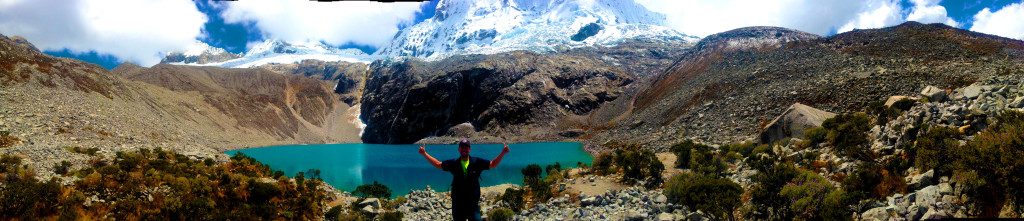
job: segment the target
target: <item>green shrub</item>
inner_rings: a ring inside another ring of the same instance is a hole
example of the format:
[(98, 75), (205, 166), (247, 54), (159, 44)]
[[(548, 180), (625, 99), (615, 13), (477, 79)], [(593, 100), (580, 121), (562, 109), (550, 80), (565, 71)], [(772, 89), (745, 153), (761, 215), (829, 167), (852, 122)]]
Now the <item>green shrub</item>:
[(93, 147), (92, 148), (88, 148), (86, 151), (87, 154), (91, 156), (95, 156), (96, 154), (99, 150), (99, 148)]
[(623, 177), (627, 182), (634, 183), (643, 180), (649, 180), (649, 185), (656, 186), (663, 180), (661, 174), (664, 169), (664, 165), (659, 161), (654, 153), (650, 150), (636, 151), (626, 151), (619, 149), (621, 150), (616, 150), (615, 158), (616, 166), (624, 171)]
[(906, 98), (901, 99), (895, 102), (891, 105), (891, 108), (902, 111), (907, 111), (913, 107), (917, 102), (917, 101)]
[(916, 152), (916, 157), (915, 166), (923, 171), (933, 169), (941, 173), (949, 171), (950, 162), (949, 151), (952, 148), (960, 148), (961, 144), (956, 140), (962, 136), (956, 128), (946, 127), (934, 127), (929, 129), (926, 133), (917, 139), (915, 148)]
[(541, 176), (542, 178), (542, 171), (540, 166), (536, 164), (531, 164), (522, 169), (521, 168), (521, 172), (524, 176), (523, 185), (526, 186), (535, 186), (538, 182), (542, 181)]
[[(900, 176), (898, 172), (894, 172), (886, 168), (895, 166), (883, 165), (867, 161), (861, 163), (853, 173), (842, 181), (843, 189), (849, 196), (853, 200), (859, 200), (871, 198), (882, 199), (894, 193), (906, 191), (906, 183), (902, 176)], [(899, 161), (886, 161), (890, 163), (899, 163)]]
[(817, 174), (804, 170), (800, 170), (798, 175), (784, 186), (779, 194), (784, 198), (791, 199), (789, 211), (795, 212), (796, 220), (850, 220), (852, 216), (852, 212), (845, 209), (848, 201), (845, 192), (841, 190), (837, 190), (823, 177)]
[(357, 187), (352, 193), (354, 195), (359, 197), (368, 198), (372, 197), (375, 198), (391, 198), (391, 191), (386, 185), (378, 183), (376, 180), (373, 184), (364, 184)]
[(330, 221), (338, 221), (343, 209), (344, 209), (344, 206), (340, 205), (332, 207), (325, 213), (325, 220)]
[(17, 137), (9, 136), (10, 133), (7, 131), (0, 131), (0, 148), (6, 148), (12, 146), (18, 142), (21, 140)]
[(515, 214), (512, 210), (504, 208), (497, 208), (499, 209), (494, 209), (488, 212), (488, 220), (497, 221), (510, 221)]
[(781, 163), (775, 164), (774, 157), (765, 157), (753, 162), (758, 163), (758, 173), (753, 177), (754, 185), (750, 192), (750, 196), (751, 210), (744, 214), (747, 219), (768, 220), (790, 220), (794, 219), (795, 215), (790, 209), (790, 204), (793, 200), (784, 197), (779, 194), (785, 186), (798, 176), (799, 172), (792, 164), (786, 163)]
[(890, 120), (895, 118), (900, 115), (900, 111), (896, 109), (889, 107), (885, 106), (884, 101), (875, 101), (869, 103), (867, 108), (867, 114), (869, 114), (876, 117), (876, 125), (884, 125), (890, 121)]
[(599, 175), (605, 175), (610, 174), (615, 172), (614, 168), (612, 168), (613, 161), (614, 159), (611, 153), (605, 152), (598, 155), (598, 157), (594, 158), (592, 170), (595, 173)]
[(997, 217), (1004, 205), (1000, 202), (1011, 201), (1015, 211), (1020, 211), (1024, 202), (1024, 186), (1019, 185), (1024, 178), (1024, 145), (1024, 112), (1007, 110), (996, 116), (996, 123), (986, 129), (977, 135), (966, 146), (952, 149), (954, 175), (954, 179), (966, 181), (970, 189), (981, 190), (968, 192), (973, 196), (972, 204), (980, 210), (977, 215), (984, 217)]
[(693, 146), (691, 153), (689, 167), (694, 172), (712, 177), (720, 178), (727, 176), (726, 172), (728, 168), (722, 156), (720, 156), (712, 152), (710, 146), (702, 145)]
[(72, 164), (70, 162), (66, 161), (62, 161), (61, 163), (57, 164), (55, 162), (54, 167), (54, 172), (59, 175), (63, 175), (68, 173), (69, 171), (70, 166), (72, 166)]
[(828, 131), (821, 127), (814, 127), (804, 131), (804, 139), (811, 148), (815, 147), (819, 144), (825, 141), (828, 134)]
[(737, 143), (734, 143), (723, 145), (720, 149), (724, 151), (734, 152), (744, 157), (748, 156), (752, 153), (754, 148), (757, 146), (757, 142), (741, 142)]
[(687, 140), (680, 143), (674, 145), (670, 147), (670, 151), (676, 156), (676, 163), (675, 167), (685, 169), (689, 169), (691, 152), (696, 146), (707, 146), (705, 145), (696, 143), (691, 140)]
[(703, 211), (710, 214), (719, 219), (729, 218), (733, 218), (732, 212), (741, 205), (740, 196), (744, 191), (739, 184), (727, 179), (710, 177), (699, 174), (689, 173), (682, 173), (671, 177), (665, 186), (664, 192), (671, 202), (677, 204), (686, 205), (693, 209)]
[(272, 199), (274, 197), (280, 195), (281, 191), (276, 185), (268, 183), (260, 182), (253, 180), (249, 184), (249, 189), (250, 195), (248, 198), (249, 202), (253, 202), (258, 204), (265, 203)]
[(504, 205), (516, 212), (520, 211), (525, 207), (524, 198), (524, 190), (520, 190), (511, 188), (507, 188), (500, 198)]
[(552, 173), (552, 170), (558, 171), (562, 171), (562, 167), (561, 167), (560, 163), (556, 162), (555, 164), (551, 165), (547, 165), (545, 168), (545, 173), (549, 175), (553, 174)]
[(403, 220), (404, 216), (404, 214), (400, 211), (392, 211), (390, 212), (384, 212), (383, 214), (379, 215), (378, 219), (381, 221), (399, 221)]
[(850, 157), (865, 160), (871, 160), (875, 156), (865, 147), (868, 141), (868, 137), (866, 133), (871, 127), (869, 118), (863, 113), (857, 113), (855, 114), (839, 114), (832, 118), (826, 120), (822, 123), (822, 127), (828, 131), (826, 138), (829, 144), (837, 149), (840, 156)]

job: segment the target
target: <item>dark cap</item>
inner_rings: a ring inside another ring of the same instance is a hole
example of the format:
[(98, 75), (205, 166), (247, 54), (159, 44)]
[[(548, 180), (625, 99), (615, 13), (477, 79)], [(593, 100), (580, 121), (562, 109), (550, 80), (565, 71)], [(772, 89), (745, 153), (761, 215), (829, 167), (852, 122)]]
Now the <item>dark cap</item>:
[(460, 148), (464, 147), (469, 148), (470, 146), (470, 144), (468, 140), (464, 139), (462, 140), (458, 143), (458, 144)]

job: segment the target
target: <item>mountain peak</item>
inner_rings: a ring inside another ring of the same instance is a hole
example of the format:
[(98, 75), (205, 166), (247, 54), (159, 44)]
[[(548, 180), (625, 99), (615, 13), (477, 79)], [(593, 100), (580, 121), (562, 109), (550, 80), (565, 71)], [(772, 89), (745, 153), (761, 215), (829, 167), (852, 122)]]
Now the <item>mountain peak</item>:
[(541, 52), (559, 51), (571, 47), (594, 45), (614, 45), (625, 39), (638, 38), (649, 38), (673, 41), (694, 41), (696, 37), (688, 36), (663, 26), (665, 19), (664, 15), (648, 10), (644, 7), (630, 0), (621, 1), (605, 0), (567, 0), (545, 1), (510, 0), (484, 0), (480, 1), (458, 0), (443, 0), (438, 3), (434, 17), (400, 31), (389, 44), (379, 49), (375, 54), (386, 57), (408, 56), (429, 57), (444, 57), (450, 54), (490, 54), (518, 50), (529, 50)]

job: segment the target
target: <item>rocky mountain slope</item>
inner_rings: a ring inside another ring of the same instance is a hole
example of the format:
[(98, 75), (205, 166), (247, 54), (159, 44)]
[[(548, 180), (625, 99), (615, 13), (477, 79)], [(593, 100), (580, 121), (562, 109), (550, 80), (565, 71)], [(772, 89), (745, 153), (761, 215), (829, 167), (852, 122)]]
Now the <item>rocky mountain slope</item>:
[(661, 148), (688, 138), (716, 143), (736, 142), (753, 138), (763, 126), (790, 105), (797, 102), (831, 112), (847, 112), (861, 110), (869, 102), (897, 95), (913, 95), (928, 85), (950, 88), (966, 86), (978, 79), (1004, 72), (1023, 69), (1024, 45), (1021, 41), (967, 31), (939, 24), (924, 25), (913, 21), (901, 25), (882, 29), (859, 30), (823, 38), (792, 30), (776, 28), (744, 28), (710, 36), (686, 53), (673, 65), (638, 89), (635, 96), (603, 106), (596, 112), (605, 114), (591, 122), (608, 122), (600, 126), (608, 129), (591, 130), (597, 143), (613, 141), (646, 143)]
[[(670, 64), (674, 56), (689, 47), (684, 44), (665, 44), (642, 41), (632, 41), (615, 47), (580, 48), (561, 53), (541, 54), (529, 51), (521, 51), (491, 55), (473, 55), (455, 56), (435, 62), (412, 59), (379, 61), (372, 64), (362, 99), (362, 117), (367, 126), (362, 141), (372, 143), (410, 143), (431, 136), (500, 136), (508, 140), (542, 140), (561, 139), (565, 136), (577, 136), (581, 125), (586, 124), (586, 115), (603, 104), (619, 98), (636, 81)], [(462, 129), (452, 130), (457, 124)]]
[(303, 75), (260, 69), (233, 69), (163, 65), (145, 68), (126, 63), (108, 72), (100, 66), (72, 59), (54, 57), (41, 53), (26, 42), (2, 37), (0, 41), (0, 112), (0, 131), (7, 131), (20, 142), (0, 150), (4, 153), (24, 155), (29, 164), (45, 175), (54, 162), (67, 160), (77, 165), (85, 165), (86, 156), (70, 153), (69, 147), (100, 148), (100, 154), (110, 154), (114, 151), (130, 151), (142, 147), (160, 147), (203, 158), (224, 156), (218, 152), (228, 149), (286, 144), (358, 142), (358, 109), (341, 101), (341, 96), (334, 93), (334, 83)]

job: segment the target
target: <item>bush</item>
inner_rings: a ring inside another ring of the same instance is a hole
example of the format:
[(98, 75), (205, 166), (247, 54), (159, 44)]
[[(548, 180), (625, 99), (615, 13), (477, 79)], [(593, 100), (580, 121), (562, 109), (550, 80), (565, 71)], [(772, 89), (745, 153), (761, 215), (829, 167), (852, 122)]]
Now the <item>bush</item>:
[(848, 201), (845, 192), (841, 190), (837, 190), (823, 177), (817, 174), (804, 170), (800, 170), (798, 176), (784, 186), (779, 194), (784, 198), (791, 198), (790, 207), (790, 211), (795, 212), (795, 216), (797, 220), (850, 220), (852, 212), (845, 209)]
[(352, 193), (353, 195), (364, 198), (391, 198), (391, 191), (386, 185), (378, 183), (376, 180), (373, 184), (364, 184), (357, 187)]
[(12, 146), (18, 142), (20, 141), (20, 139), (16, 137), (10, 136), (8, 131), (0, 131), (0, 148), (6, 148)]
[(710, 177), (699, 174), (689, 173), (681, 173), (670, 178), (665, 187), (664, 192), (671, 202), (677, 204), (686, 205), (693, 209), (704, 211), (719, 219), (728, 218), (733, 218), (732, 212), (741, 205), (740, 196), (744, 191), (739, 184), (727, 179)]
[(774, 157), (765, 157), (760, 160), (754, 161), (760, 166), (757, 166), (758, 174), (753, 177), (754, 186), (750, 191), (750, 202), (753, 208), (744, 215), (748, 219), (769, 220), (791, 220), (796, 216), (790, 209), (790, 204), (792, 200), (784, 197), (779, 194), (786, 185), (799, 175), (799, 171), (792, 164), (786, 163), (775, 164)]
[(342, 212), (344, 208), (344, 206), (340, 205), (330, 208), (325, 214), (325, 220), (330, 221), (338, 221)]
[(627, 182), (634, 183), (641, 180), (646, 180), (650, 181), (649, 185), (656, 186), (663, 180), (661, 174), (664, 169), (664, 165), (660, 162), (652, 151), (648, 150), (644, 150), (639, 152), (635, 151), (630, 151), (616, 150), (615, 158), (616, 166), (624, 171), (623, 177)]
[(72, 165), (70, 162), (66, 161), (62, 161), (62, 162), (58, 164), (54, 164), (54, 172), (59, 175), (64, 175), (68, 173), (69, 171), (70, 166)]
[(379, 215), (378, 219), (381, 221), (399, 221), (403, 220), (404, 216), (403, 212), (397, 211), (392, 211), (390, 212), (384, 212), (383, 214)]
[(890, 121), (890, 120), (895, 118), (900, 115), (900, 111), (896, 109), (889, 107), (885, 106), (884, 101), (875, 101), (869, 103), (867, 109), (867, 113), (876, 117), (876, 125), (884, 125)]
[(821, 127), (815, 127), (804, 131), (804, 139), (807, 143), (809, 147), (815, 147), (819, 144), (825, 141), (828, 133), (828, 131)]
[(696, 145), (691, 152), (689, 168), (694, 172), (709, 176), (718, 178), (725, 177), (728, 168), (723, 158), (712, 152), (710, 146), (702, 145)]
[(521, 211), (525, 205), (523, 197), (524, 197), (524, 190), (519, 190), (511, 188), (507, 188), (501, 196), (501, 202), (503, 202), (505, 206), (516, 212)]
[(839, 114), (832, 118), (826, 120), (822, 123), (822, 127), (828, 131), (826, 138), (829, 144), (839, 150), (838, 154), (842, 156), (855, 158), (863, 160), (870, 160), (874, 158), (873, 154), (868, 149), (864, 147), (868, 142), (868, 138), (866, 133), (871, 127), (869, 123), (870, 119), (863, 113), (858, 113), (854, 114)]
[(956, 128), (946, 127), (932, 127), (923, 135), (917, 138), (915, 147), (916, 153), (916, 158), (915, 163), (916, 167), (924, 171), (932, 169), (944, 174), (949, 171), (951, 164), (948, 163), (952, 160), (949, 156), (949, 150), (952, 148), (959, 148), (961, 146), (957, 140), (961, 135)]
[(605, 175), (610, 174), (616, 172), (612, 167), (613, 161), (614, 159), (610, 152), (605, 152), (598, 155), (594, 160), (592, 164), (593, 165), (592, 170), (595, 173), (599, 175)]
[(1007, 110), (996, 116), (996, 123), (980, 133), (964, 147), (958, 148), (953, 148), (952, 153), (955, 163), (952, 167), (955, 175), (954, 179), (969, 181), (971, 188), (979, 191), (971, 191), (974, 206), (980, 209), (980, 217), (994, 217), (999, 215), (1000, 209), (1005, 205), (1001, 202), (1011, 201), (1015, 211), (1020, 211), (1024, 202), (1024, 188), (1020, 184), (1024, 177), (1024, 144), (1024, 112)]
[(512, 220), (512, 218), (515, 214), (512, 210), (504, 208), (497, 208), (499, 209), (495, 209), (488, 212), (488, 220), (499, 221), (507, 221)]
[(686, 141), (676, 144), (670, 147), (670, 151), (676, 156), (676, 163), (675, 167), (685, 169), (689, 169), (691, 152), (696, 146), (707, 146), (705, 145), (696, 143), (691, 140), (686, 140)]
[(902, 111), (907, 111), (913, 107), (917, 102), (917, 101), (906, 98), (904, 98), (900, 100), (895, 102), (891, 105), (891, 108)]
[(525, 186), (535, 186), (538, 182), (542, 181), (541, 177), (542, 175), (542, 171), (540, 166), (536, 164), (531, 164), (520, 170), (524, 177), (523, 184)]

